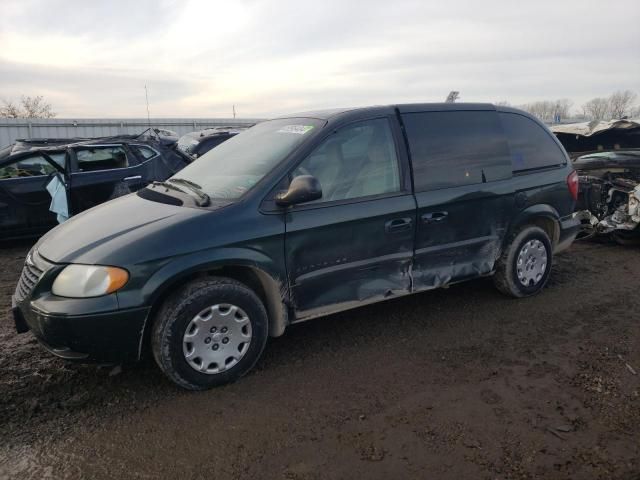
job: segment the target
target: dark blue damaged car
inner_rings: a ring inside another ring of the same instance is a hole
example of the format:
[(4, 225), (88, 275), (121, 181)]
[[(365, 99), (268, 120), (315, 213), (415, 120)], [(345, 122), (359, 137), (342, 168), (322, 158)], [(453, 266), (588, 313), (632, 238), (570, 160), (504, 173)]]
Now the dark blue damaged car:
[[(112, 199), (140, 189), (152, 182), (165, 180), (191, 162), (191, 158), (175, 147), (178, 138), (148, 130), (140, 135), (126, 135), (93, 139), (53, 139), (21, 140), (0, 150), (0, 240), (37, 236), (42, 234), (70, 216)], [(158, 130), (169, 134), (173, 132)]]
[(204, 389), (238, 379), (256, 364), (270, 336), (281, 336), (289, 325), (342, 310), (491, 275), (498, 289), (513, 298), (538, 294), (547, 282), (555, 255), (569, 246), (580, 229), (574, 213), (579, 181), (563, 148), (543, 124), (522, 111), (485, 104), (446, 104), (385, 106), (303, 113), (260, 123), (216, 147), (165, 182), (152, 185), (81, 214), (48, 233), (31, 249), (12, 301), (17, 332), (30, 332), (53, 354), (71, 360), (113, 362), (136, 360), (149, 348), (162, 371), (179, 386), (189, 389)]

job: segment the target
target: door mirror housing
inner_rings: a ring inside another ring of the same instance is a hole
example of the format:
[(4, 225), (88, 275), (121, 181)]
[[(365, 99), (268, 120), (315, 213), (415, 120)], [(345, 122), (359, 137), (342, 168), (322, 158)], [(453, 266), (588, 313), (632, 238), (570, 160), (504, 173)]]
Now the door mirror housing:
[(303, 175), (293, 178), (287, 191), (278, 193), (275, 199), (277, 205), (282, 206), (289, 206), (299, 204), (316, 200), (322, 198), (322, 189), (318, 179), (311, 175)]

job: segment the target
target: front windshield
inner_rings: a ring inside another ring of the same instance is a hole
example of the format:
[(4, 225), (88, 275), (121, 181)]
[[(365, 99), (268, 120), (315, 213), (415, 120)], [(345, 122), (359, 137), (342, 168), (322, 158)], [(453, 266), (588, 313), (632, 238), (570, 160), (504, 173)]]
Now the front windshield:
[(182, 179), (195, 183), (213, 199), (237, 199), (249, 190), (275, 167), (281, 161), (315, 131), (321, 128), (325, 122), (321, 120), (308, 118), (288, 118), (263, 122), (233, 137), (206, 153), (172, 177), (173, 180)]

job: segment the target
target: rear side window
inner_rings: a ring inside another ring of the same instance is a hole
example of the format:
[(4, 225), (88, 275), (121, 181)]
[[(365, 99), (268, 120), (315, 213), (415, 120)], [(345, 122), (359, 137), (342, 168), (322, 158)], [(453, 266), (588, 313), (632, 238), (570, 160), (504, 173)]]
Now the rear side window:
[(514, 172), (529, 170), (554, 166), (566, 165), (566, 157), (549, 133), (534, 121), (522, 115), (511, 113), (499, 113), (509, 145)]
[(149, 147), (140, 145), (134, 145), (136, 146), (131, 146), (131, 148), (137, 150), (138, 153), (146, 160), (147, 160), (154, 157), (158, 155), (158, 153), (153, 149)]
[(128, 160), (124, 148), (120, 146), (111, 146), (107, 147), (89, 147), (78, 149), (76, 151), (78, 171), (92, 171), (105, 170), (128, 167)]
[(441, 112), (406, 113), (402, 115), (411, 153), (413, 168), (415, 191), (422, 191), (495, 181), (510, 178), (512, 174), (508, 148), (498, 117), (494, 111), (450, 111)]

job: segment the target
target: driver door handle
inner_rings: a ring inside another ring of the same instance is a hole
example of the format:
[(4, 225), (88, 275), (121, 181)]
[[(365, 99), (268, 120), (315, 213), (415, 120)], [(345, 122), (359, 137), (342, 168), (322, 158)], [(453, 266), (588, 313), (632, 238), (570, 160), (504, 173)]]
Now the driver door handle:
[(412, 224), (412, 220), (409, 216), (404, 218), (397, 218), (389, 221), (385, 223), (385, 231), (388, 233), (394, 233), (398, 232), (405, 231), (411, 228)]
[(128, 181), (141, 180), (142, 178), (141, 174), (136, 176), (125, 177), (123, 180), (124, 181)]

